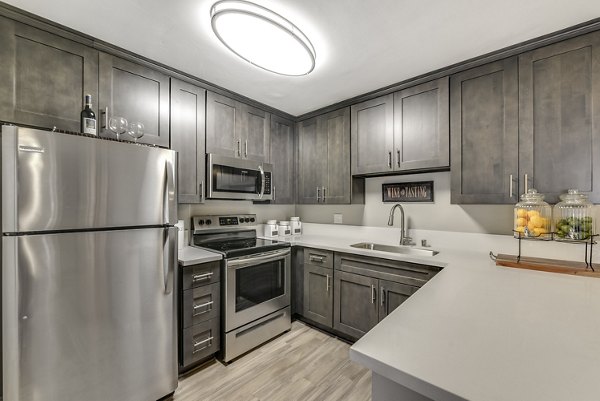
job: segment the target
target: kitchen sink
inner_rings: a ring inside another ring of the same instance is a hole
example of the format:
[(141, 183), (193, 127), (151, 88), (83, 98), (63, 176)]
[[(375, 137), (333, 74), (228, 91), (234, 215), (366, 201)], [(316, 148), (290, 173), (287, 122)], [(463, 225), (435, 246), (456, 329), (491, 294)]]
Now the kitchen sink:
[(364, 242), (349, 245), (355, 248), (373, 250), (394, 253), (410, 255), (417, 256), (436, 256), (439, 252), (434, 250), (419, 248), (415, 248), (407, 246), (395, 246)]

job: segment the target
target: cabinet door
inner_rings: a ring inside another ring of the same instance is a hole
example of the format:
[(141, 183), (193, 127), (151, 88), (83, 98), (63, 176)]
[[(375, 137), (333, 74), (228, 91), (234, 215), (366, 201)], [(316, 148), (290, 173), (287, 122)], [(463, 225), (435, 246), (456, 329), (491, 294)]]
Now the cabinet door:
[(372, 328), (378, 323), (378, 305), (377, 301), (378, 283), (378, 279), (340, 271), (336, 271), (334, 279), (334, 328), (341, 332), (358, 339)]
[(450, 77), (451, 96), (450, 100), (451, 116), (451, 202), (466, 204), (492, 204), (513, 203), (517, 202), (518, 146), (518, 117), (518, 81), (517, 58), (513, 57), (465, 71)]
[(58, 129), (79, 132), (80, 128), (80, 113), (83, 108), (83, 96), (91, 93), (94, 104), (98, 98), (98, 52), (86, 46), (12, 20), (0, 17), (0, 121), (46, 128), (58, 127)]
[(303, 310), (302, 315), (305, 317), (328, 327), (333, 327), (333, 269), (308, 264), (304, 264), (304, 287)]
[(393, 94), (384, 96), (351, 106), (351, 125), (352, 175), (358, 175), (387, 172), (393, 170), (392, 161), (393, 141), (394, 137), (393, 128)]
[[(590, 199), (596, 203), (600, 202), (600, 174), (593, 174), (600, 166), (600, 31), (525, 53), (519, 57), (520, 128), (519, 166), (521, 182), (520, 191), (534, 187), (541, 193), (545, 194), (545, 200), (551, 203), (559, 202), (558, 195), (573, 187), (590, 194)], [(529, 177), (525, 183), (525, 173)]]
[[(144, 125), (144, 135), (137, 142), (165, 147), (170, 146), (169, 133), (169, 77), (153, 69), (100, 52), (99, 59), (99, 100), (100, 118), (101, 136), (112, 138), (116, 135), (109, 130), (106, 123), (111, 116), (120, 116), (126, 118), (129, 123), (140, 122)], [(124, 138), (132, 139), (125, 134)]]
[(235, 101), (227, 97), (210, 92), (207, 92), (206, 119), (206, 153), (213, 153), (225, 156), (236, 157), (241, 157), (241, 143), (238, 137), (239, 133), (236, 129), (236, 123), (239, 119), (237, 106)]
[(297, 203), (302, 204), (315, 204), (321, 202), (322, 190), (328, 174), (327, 165), (327, 137), (319, 133), (317, 118), (313, 118), (298, 123), (298, 190)]
[(448, 76), (440, 79), (405, 89), (394, 94), (394, 129), (395, 161), (394, 169), (398, 170), (437, 169), (449, 167), (449, 99)]
[(236, 119), (236, 125), (239, 130), (238, 137), (240, 138), (242, 149), (242, 157), (253, 161), (266, 162), (270, 161), (269, 147), (270, 141), (270, 114), (264, 111), (242, 103), (237, 102), (238, 113), (235, 118), (239, 118), (239, 123)]
[(270, 154), (270, 160), (273, 165), (273, 199), (272, 203), (281, 204), (294, 204), (295, 200), (294, 147), (294, 123), (275, 115), (271, 115)]
[(318, 136), (324, 136), (323, 142), (326, 142), (327, 156), (326, 154), (327, 172), (322, 195), (323, 202), (331, 204), (349, 204), (351, 200), (350, 146), (350, 108), (349, 107), (318, 117), (319, 121)]
[(379, 321), (383, 320), (384, 318), (399, 306), (419, 289), (419, 287), (412, 286), (384, 280), (379, 280)]
[(171, 149), (178, 151), (178, 203), (200, 203), (204, 202), (205, 158), (205, 102), (206, 90), (172, 78), (171, 83)]

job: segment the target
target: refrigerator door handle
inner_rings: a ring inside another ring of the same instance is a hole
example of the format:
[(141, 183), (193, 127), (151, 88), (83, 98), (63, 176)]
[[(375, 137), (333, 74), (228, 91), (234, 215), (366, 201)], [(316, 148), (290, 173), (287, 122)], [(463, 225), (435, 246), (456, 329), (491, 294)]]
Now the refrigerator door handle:
[(165, 290), (165, 294), (169, 294), (173, 291), (174, 269), (178, 262), (177, 247), (177, 241), (178, 229), (175, 227), (164, 228), (163, 247), (163, 271)]
[(175, 199), (175, 192), (173, 172), (173, 167), (169, 160), (165, 160), (165, 176), (163, 192), (163, 220), (164, 224), (174, 223), (176, 219), (175, 217), (171, 216), (172, 212), (172, 204)]

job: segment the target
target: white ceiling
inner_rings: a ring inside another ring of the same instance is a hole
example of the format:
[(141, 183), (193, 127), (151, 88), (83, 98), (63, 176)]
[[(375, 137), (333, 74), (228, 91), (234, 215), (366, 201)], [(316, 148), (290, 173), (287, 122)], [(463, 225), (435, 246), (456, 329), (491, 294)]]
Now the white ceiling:
[(310, 38), (317, 52), (316, 68), (310, 75), (299, 77), (278, 76), (253, 66), (238, 58), (222, 46), (210, 29), (209, 8), (217, 0), (105, 0), (98, 2), (75, 0), (4, 0), (10, 4), (193, 75), (293, 115), (298, 115), (470, 58), (583, 22), (600, 17), (600, 0), (380, 0), (376, 1), (354, 0), (254, 0), (289, 19)]

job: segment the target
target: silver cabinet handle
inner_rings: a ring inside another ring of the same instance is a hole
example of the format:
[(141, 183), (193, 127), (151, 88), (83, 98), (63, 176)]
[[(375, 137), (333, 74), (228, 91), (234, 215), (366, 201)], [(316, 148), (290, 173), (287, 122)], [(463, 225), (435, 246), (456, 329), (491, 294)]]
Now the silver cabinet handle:
[(317, 196), (316, 194), (317, 198), (317, 202), (319, 203), (320, 201), (320, 197), (321, 197), (320, 193), (321, 189), (320, 187), (317, 187)]
[(199, 184), (199, 197), (200, 202), (204, 202), (205, 198), (204, 193), (204, 183), (202, 180)]
[(272, 199), (274, 203), (276, 200), (276, 187), (277, 186), (273, 185), (272, 190)]
[(374, 285), (371, 285), (371, 303), (374, 304), (376, 300), (376, 289)]
[(326, 292), (329, 293), (330, 287), (330, 277), (327, 273), (326, 278)]
[(392, 168), (392, 151), (389, 151), (388, 154), (388, 164), (389, 168)]
[(322, 202), (326, 202), (326, 187), (322, 187)]
[(241, 140), (238, 139), (237, 142), (237, 149), (238, 157), (241, 157)]
[(104, 125), (100, 128), (107, 129), (108, 129), (109, 125), (108, 123), (109, 119), (109, 107), (107, 106), (104, 111), (100, 112), (104, 115)]
[(512, 198), (513, 196), (513, 176), (511, 173), (509, 176), (509, 197)]
[(206, 273), (197, 275), (194, 275), (192, 279), (193, 282), (212, 279), (211, 278), (214, 272), (210, 272)]
[(524, 193), (527, 193), (528, 191), (528, 174), (524, 174)]
[(320, 256), (315, 256), (311, 255), (310, 254), (309, 259), (312, 262), (316, 262), (323, 263), (325, 258), (326, 257)]
[(195, 342), (193, 345), (194, 348), (195, 348), (203, 344), (207, 343), (209, 344), (199, 349), (194, 349), (193, 354), (207, 348), (211, 346), (212, 345), (211, 343), (213, 339), (213, 337), (211, 336), (204, 340), (199, 342)]
[(245, 151), (244, 151), (246, 159), (248, 156), (248, 142), (249, 141), (245, 140)]
[(193, 312), (194, 310), (193, 317), (198, 316), (208, 312), (212, 311), (213, 308), (211, 307), (206, 310), (196, 313), (195, 312), (196, 310), (207, 307), (213, 305), (214, 301), (210, 301), (205, 303), (197, 305), (195, 303), (193, 306)]
[(400, 168), (401, 166), (400, 155), (400, 151), (401, 150), (397, 149), (397, 167)]
[(380, 301), (380, 305), (383, 306), (384, 306), (385, 302), (385, 291), (383, 285), (381, 288)]

